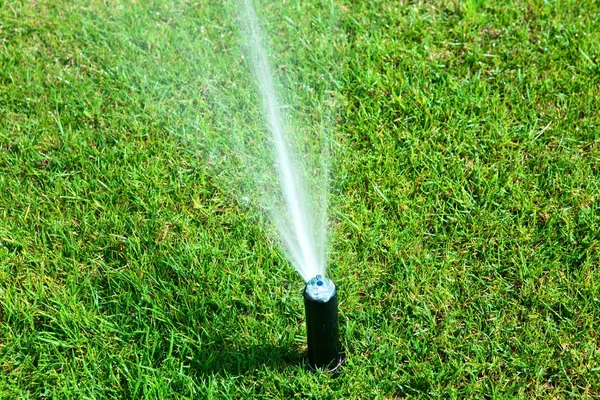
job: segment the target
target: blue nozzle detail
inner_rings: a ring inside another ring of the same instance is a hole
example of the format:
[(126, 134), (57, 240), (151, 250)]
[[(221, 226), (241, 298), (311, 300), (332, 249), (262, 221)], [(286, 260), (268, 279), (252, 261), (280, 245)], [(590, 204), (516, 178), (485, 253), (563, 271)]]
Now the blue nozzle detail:
[(331, 280), (320, 274), (314, 277), (309, 281), (307, 283), (305, 289), (305, 293), (311, 300), (320, 302), (324, 303), (328, 301), (335, 295), (336, 291), (335, 286)]

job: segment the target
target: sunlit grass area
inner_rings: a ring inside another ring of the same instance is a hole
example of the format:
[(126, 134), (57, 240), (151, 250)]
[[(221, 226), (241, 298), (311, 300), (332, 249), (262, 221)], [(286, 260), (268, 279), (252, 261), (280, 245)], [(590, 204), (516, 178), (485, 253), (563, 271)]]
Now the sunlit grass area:
[(306, 345), (301, 280), (272, 239), (263, 211), (240, 200), (236, 179), (236, 157), (213, 145), (241, 125), (265, 129), (237, 25), (234, 1), (0, 1), (0, 398), (433, 398), (569, 398), (600, 397), (600, 5), (594, 1), (261, 1), (254, 1), (268, 38), (272, 65), (295, 127), (309, 131), (325, 127), (331, 140), (329, 228), (329, 275), (339, 286), (341, 336), (348, 359), (340, 375), (311, 374), (302, 360)]

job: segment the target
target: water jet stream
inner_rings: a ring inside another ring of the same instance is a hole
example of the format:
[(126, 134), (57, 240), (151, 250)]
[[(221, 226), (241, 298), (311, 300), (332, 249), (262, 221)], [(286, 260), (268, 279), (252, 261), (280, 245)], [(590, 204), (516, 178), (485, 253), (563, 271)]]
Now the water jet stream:
[(285, 208), (283, 215), (274, 206), (271, 212), (271, 216), (289, 255), (291, 261), (297, 271), (306, 282), (317, 275), (326, 273), (325, 244), (317, 241), (324, 241), (324, 224), (316, 229), (314, 221), (314, 216), (309, 203), (311, 195), (306, 184), (306, 180), (297, 158), (297, 154), (290, 140), (284, 120), (274, 83), (272, 72), (265, 49), (263, 35), (251, 0), (242, 0), (245, 18), (241, 18), (243, 31), (246, 35), (248, 51), (250, 55), (250, 62), (261, 93), (264, 112), (273, 141), (274, 152), (273, 156), (283, 197)]

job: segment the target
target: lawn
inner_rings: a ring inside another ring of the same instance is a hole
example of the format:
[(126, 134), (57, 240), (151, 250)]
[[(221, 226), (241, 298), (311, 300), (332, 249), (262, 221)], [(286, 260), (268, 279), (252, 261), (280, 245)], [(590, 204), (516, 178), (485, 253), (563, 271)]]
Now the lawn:
[(132, 1), (0, 0), (0, 398), (346, 398), (589, 398), (600, 396), (600, 6), (597, 1), (439, 1), (255, 0), (268, 40), (271, 61), (291, 119), (299, 131), (325, 130), (331, 142), (329, 197), (329, 276), (339, 285), (341, 336), (348, 360), (339, 376), (309, 372), (304, 363), (305, 339), (302, 281), (272, 238), (264, 211), (239, 197), (248, 187), (238, 159), (227, 150), (231, 132), (265, 132), (260, 107), (238, 28), (235, 2), (214, 0)]

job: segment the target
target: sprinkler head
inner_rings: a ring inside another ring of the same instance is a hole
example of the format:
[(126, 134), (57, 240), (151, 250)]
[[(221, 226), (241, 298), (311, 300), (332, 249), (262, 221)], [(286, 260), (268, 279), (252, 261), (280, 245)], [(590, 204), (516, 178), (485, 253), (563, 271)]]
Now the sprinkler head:
[(308, 353), (308, 364), (311, 370), (323, 369), (330, 372), (336, 371), (343, 361), (343, 355), (339, 339), (337, 296), (337, 292), (336, 287), (331, 280), (318, 274), (307, 283), (304, 292), (304, 301), (306, 318)]

